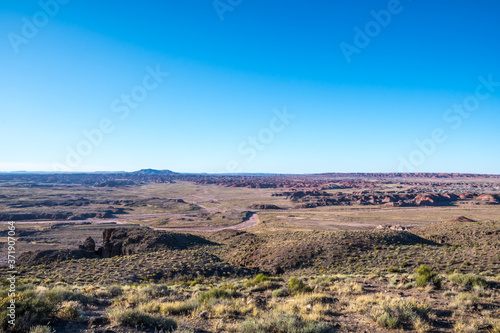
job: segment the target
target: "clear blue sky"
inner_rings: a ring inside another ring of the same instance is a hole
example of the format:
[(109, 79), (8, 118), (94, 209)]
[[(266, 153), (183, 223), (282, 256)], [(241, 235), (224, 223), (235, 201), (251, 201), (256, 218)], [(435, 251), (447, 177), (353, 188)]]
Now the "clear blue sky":
[[(500, 5), (498, 1), (429, 0), (373, 1), (308, 1), (220, 0), (216, 9), (212, 0), (119, 1), (75, 0), (54, 7), (53, 0), (43, 9), (37, 1), (4, 0), (0, 5), (0, 111), (0, 171), (19, 170), (135, 170), (143, 168), (169, 169), (181, 172), (268, 172), (291, 173), (344, 172), (397, 172), (405, 160), (414, 172), (448, 172), (500, 173), (500, 84), (479, 87), (481, 102), (475, 106), (478, 77), (500, 83)], [(448, 110), (467, 100), (472, 106), (467, 117)], [(390, 13), (390, 22), (376, 23), (372, 11), (379, 13), (383, 10)], [(157, 69), (170, 74), (155, 81), (148, 73)], [(358, 36), (357, 47), (355, 26), (371, 35), (369, 42)], [(133, 91), (139, 100), (131, 101), (133, 108), (121, 100)], [(356, 50), (348, 62), (344, 54), (347, 43)], [(283, 120), (274, 117), (284, 110), (295, 117)], [(431, 135), (436, 128), (441, 130), (438, 142)], [(82, 132), (94, 132), (93, 144)]]

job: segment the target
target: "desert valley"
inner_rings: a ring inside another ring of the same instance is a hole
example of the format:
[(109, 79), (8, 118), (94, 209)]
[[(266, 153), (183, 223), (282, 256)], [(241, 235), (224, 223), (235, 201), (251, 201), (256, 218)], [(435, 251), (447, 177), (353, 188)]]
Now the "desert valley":
[[(13, 332), (388, 332), (401, 330), (419, 332), (500, 332), (500, 176), (467, 174), (412, 174), (392, 173), (288, 175), (259, 174), (231, 175), (185, 174), (159, 170), (147, 169), (129, 173), (31, 174), (8, 173), (0, 175), (0, 204), (2, 271), (8, 276), (9, 231), (15, 230), (16, 326)], [(7, 308), (12, 280), (5, 278), (2, 282), (2, 330), (9, 330)]]

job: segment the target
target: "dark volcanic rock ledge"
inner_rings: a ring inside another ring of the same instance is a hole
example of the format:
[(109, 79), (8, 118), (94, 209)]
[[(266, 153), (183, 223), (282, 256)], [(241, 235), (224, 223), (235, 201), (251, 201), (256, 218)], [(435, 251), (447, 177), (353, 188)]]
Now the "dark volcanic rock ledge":
[(116, 256), (155, 252), (165, 250), (184, 250), (204, 246), (217, 244), (195, 235), (152, 230), (144, 228), (133, 229), (119, 228), (103, 229), (103, 245), (96, 250), (96, 242), (89, 236), (78, 249), (47, 250), (31, 252), (27, 252), (21, 255), (18, 260), (21, 265), (37, 265), (50, 263), (56, 261), (87, 258), (108, 258)]
[(58, 261), (63, 261), (75, 259), (77, 260), (87, 258), (94, 259), (98, 259), (99, 257), (97, 254), (87, 251), (79, 249), (80, 250), (72, 249), (64, 249), (60, 250), (53, 250), (29, 251), (24, 253), (20, 255), (17, 261), (20, 265), (31, 266), (42, 265)]
[(103, 232), (103, 246), (97, 250), (97, 254), (104, 258), (114, 257), (120, 255), (128, 255), (140, 253), (146, 253), (164, 250), (174, 249), (181, 250), (187, 249), (191, 247), (206, 245), (215, 245), (215, 244), (201, 237), (189, 234), (184, 234), (146, 229), (135, 229), (117, 228), (115, 229), (105, 229)]

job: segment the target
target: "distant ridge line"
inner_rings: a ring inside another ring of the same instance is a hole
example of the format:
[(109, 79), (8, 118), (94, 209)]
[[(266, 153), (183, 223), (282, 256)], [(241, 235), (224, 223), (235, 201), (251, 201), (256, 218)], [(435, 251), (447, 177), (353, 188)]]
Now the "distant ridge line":
[(309, 173), (298, 174), (290, 173), (194, 173), (176, 172), (166, 169), (163, 170), (148, 168), (130, 172), (120, 171), (76, 171), (72, 172), (30, 171), (18, 171), (0, 172), (0, 175), (14, 175), (18, 176), (27, 175), (49, 175), (54, 174), (69, 175), (73, 174), (84, 175), (131, 175), (154, 176), (192, 176), (215, 177), (272, 177), (297, 176), (326, 177), (346, 177), (350, 178), (354, 177), (373, 178), (421, 178), (438, 179), (455, 178), (459, 179), (470, 178), (500, 178), (500, 174), (457, 173), (442, 173), (426, 172), (412, 173), (390, 172), (351, 172), (353, 173), (343, 172)]

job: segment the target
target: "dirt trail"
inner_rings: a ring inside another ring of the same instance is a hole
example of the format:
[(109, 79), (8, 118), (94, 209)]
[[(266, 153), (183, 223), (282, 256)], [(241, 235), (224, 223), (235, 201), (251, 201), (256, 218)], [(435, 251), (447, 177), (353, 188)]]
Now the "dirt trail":
[[(83, 220), (39, 220), (19, 221), (15, 221), (16, 224), (50, 224), (73, 223), (89, 223), (104, 224), (108, 223), (123, 224), (140, 224), (135, 222), (128, 222), (128, 220), (135, 219), (153, 218), (168, 217), (177, 216), (180, 214), (168, 213), (153, 213), (149, 214), (129, 214), (113, 218), (107, 219), (90, 218)], [(10, 223), (7, 221), (0, 221), (0, 224), (5, 224)]]
[[(226, 229), (232, 229), (236, 230), (243, 229), (259, 224), (259, 219), (257, 213), (252, 213), (249, 217), (240, 223), (230, 226), (210, 227), (212, 226), (202, 227), (181, 227), (176, 228), (174, 227), (170, 228), (152, 227), (148, 227), (155, 230), (174, 231), (220, 231)], [(45, 220), (41, 221), (16, 221), (15, 224), (52, 224), (75, 223), (89, 223), (102, 224), (113, 223), (118, 225), (129, 224), (137, 224), (142, 225), (139, 223), (132, 223), (127, 221), (111, 219), (89, 219), (85, 220), (69, 220), (65, 221), (57, 220), (49, 221)], [(154, 216), (156, 217), (162, 214), (144, 214), (139, 217), (150, 217)], [(9, 221), (1, 221), (0, 224), (7, 224)]]
[(207, 226), (209, 227), (180, 227), (174, 228), (176, 227), (169, 228), (157, 227), (152, 229), (156, 230), (171, 231), (207, 231), (211, 232), (224, 230), (229, 229), (238, 230), (247, 228), (259, 224), (259, 218), (257, 213), (253, 213), (249, 217), (242, 222), (238, 224), (230, 226), (213, 227)]
[[(19, 221), (14, 221), (16, 225), (17, 224), (57, 224), (80, 223), (89, 223), (104, 224), (108, 223), (121, 224), (138, 224), (125, 221), (119, 221), (111, 219), (87, 219), (85, 220), (41, 220)], [(9, 223), (9, 221), (0, 221), (0, 224), (5, 224)]]

